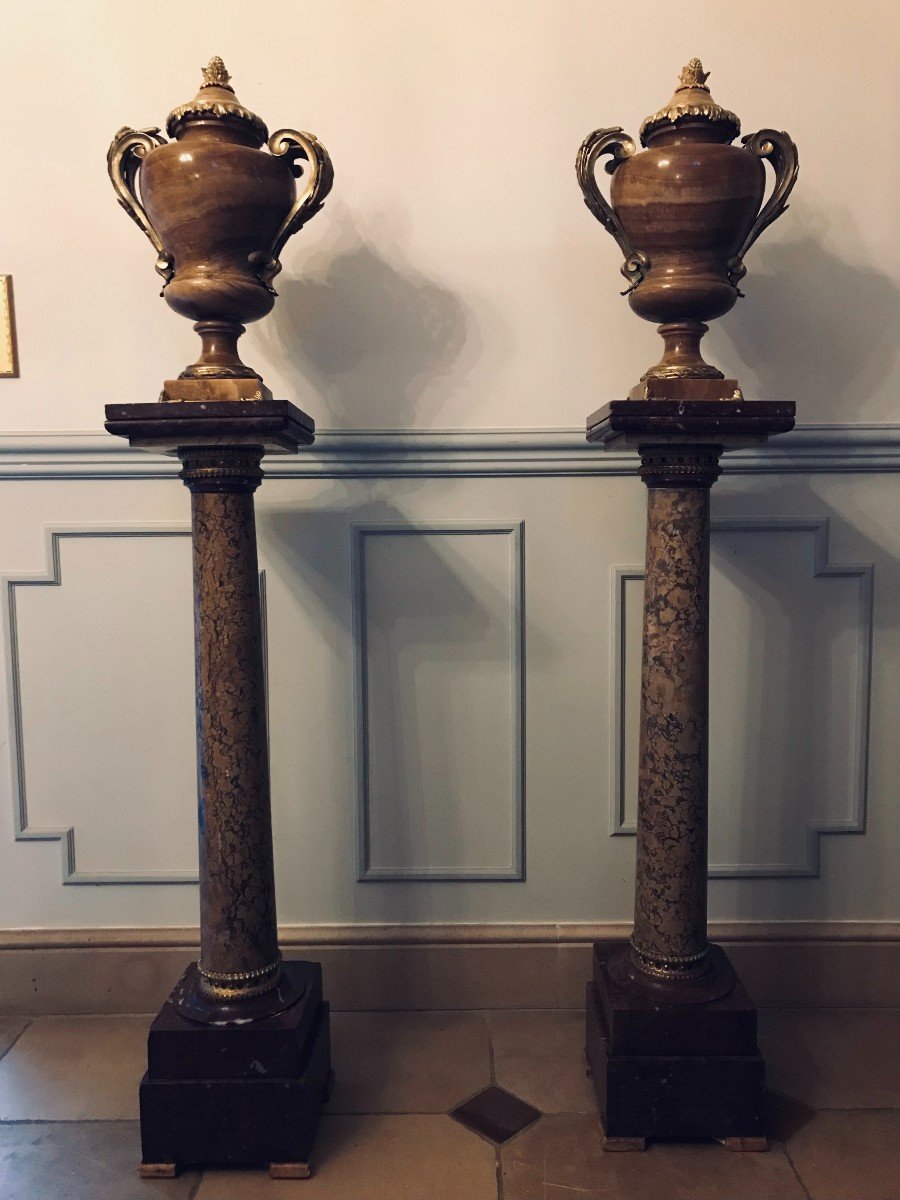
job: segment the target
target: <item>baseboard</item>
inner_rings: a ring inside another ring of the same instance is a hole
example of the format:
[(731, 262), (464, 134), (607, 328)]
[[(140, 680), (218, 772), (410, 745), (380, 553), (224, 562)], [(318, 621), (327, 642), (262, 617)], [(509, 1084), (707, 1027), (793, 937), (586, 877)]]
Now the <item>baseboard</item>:
[[(407, 1009), (579, 1008), (583, 1003), (584, 985), (590, 974), (590, 945), (595, 940), (628, 936), (627, 923), (586, 923), (285, 926), (280, 933), (286, 957), (308, 957), (323, 963), (327, 996), (336, 1010)], [(0, 1014), (78, 1014), (155, 1011), (187, 963), (196, 957), (198, 932), (195, 928), (0, 931)], [(712, 922), (710, 936), (725, 946), (758, 1007), (900, 1007), (900, 921)]]

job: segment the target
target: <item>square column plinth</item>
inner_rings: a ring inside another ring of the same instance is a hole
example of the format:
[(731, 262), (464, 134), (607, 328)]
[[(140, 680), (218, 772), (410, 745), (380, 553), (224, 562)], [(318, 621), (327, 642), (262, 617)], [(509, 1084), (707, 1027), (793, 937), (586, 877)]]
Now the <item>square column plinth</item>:
[[(597, 942), (594, 947), (592, 980), (586, 987), (586, 1054), (598, 1101), (608, 1149), (642, 1149), (645, 1139), (673, 1140), (717, 1138), (736, 1148), (764, 1148), (764, 1063), (757, 1046), (757, 1017), (755, 1007), (738, 979), (725, 995), (713, 1000), (679, 1004), (637, 989), (629, 990), (610, 968), (610, 956), (629, 953), (621, 942)], [(724, 953), (716, 946), (709, 946), (712, 956), (721, 956), (719, 970), (726, 969)]]
[[(158, 1176), (167, 1163), (171, 1174), (186, 1168), (216, 1165), (269, 1167), (277, 1175), (305, 1176), (320, 1115), (330, 1088), (329, 1005), (322, 1000), (322, 970), (317, 963), (288, 961), (281, 969), (303, 993), (301, 999), (279, 1014), (238, 1025), (219, 1026), (192, 1022), (167, 1003), (152, 1023), (148, 1039), (148, 1069), (140, 1084), (140, 1104), (143, 1174)], [(182, 984), (189, 987), (198, 968), (192, 963)]]

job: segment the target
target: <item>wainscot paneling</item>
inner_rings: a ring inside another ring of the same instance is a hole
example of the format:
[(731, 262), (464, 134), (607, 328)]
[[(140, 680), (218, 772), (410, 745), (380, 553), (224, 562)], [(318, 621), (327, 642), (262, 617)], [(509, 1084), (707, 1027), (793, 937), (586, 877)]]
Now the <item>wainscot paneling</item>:
[[(581, 922), (628, 923), (633, 905), (634, 843), (625, 833), (634, 820), (634, 733), (646, 501), (633, 453), (608, 454), (585, 444), (579, 430), (323, 434), (308, 453), (271, 459), (256, 498), (267, 629), (272, 797), (279, 918), (290, 927), (489, 927)], [(98, 434), (0, 435), (0, 573), (3, 577), (5, 686), (0, 687), (0, 777), (0, 929), (185, 928), (197, 922), (196, 819), (189, 502), (172, 460), (138, 452)], [(900, 532), (896, 520), (900, 429), (856, 426), (806, 429), (727, 457), (713, 493), (711, 920), (725, 924), (884, 921), (896, 918), (896, 781), (900, 776)], [(500, 956), (530, 972), (517, 943)]]

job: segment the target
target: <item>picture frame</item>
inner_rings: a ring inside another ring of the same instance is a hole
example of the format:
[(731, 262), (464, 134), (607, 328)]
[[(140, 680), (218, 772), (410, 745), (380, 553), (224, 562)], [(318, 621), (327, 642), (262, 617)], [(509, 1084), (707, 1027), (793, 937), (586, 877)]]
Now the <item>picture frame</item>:
[(12, 279), (11, 275), (0, 273), (0, 377), (11, 378), (19, 378), (19, 369), (15, 321)]

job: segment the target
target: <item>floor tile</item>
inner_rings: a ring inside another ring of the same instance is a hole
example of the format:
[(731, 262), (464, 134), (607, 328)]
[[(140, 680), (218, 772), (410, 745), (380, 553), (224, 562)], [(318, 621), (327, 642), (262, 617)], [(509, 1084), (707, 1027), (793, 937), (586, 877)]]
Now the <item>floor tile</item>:
[(515, 1095), (496, 1085), (491, 1085), (452, 1111), (451, 1117), (478, 1134), (500, 1144), (521, 1131), (542, 1116), (540, 1111)]
[(816, 1115), (815, 1109), (791, 1097), (769, 1090), (766, 1094), (766, 1107), (764, 1128), (767, 1137), (774, 1141), (785, 1143), (814, 1119)]
[(818, 1108), (879, 1108), (900, 1106), (900, 1010), (768, 1010), (759, 1013), (759, 1042), (766, 1064), (768, 1085), (774, 1090)]
[(392, 1012), (388, 1013), (336, 1013), (332, 1015), (333, 1064), (336, 1080), (328, 1111), (332, 1113), (445, 1113), (490, 1082), (490, 1058), (487, 1022), (481, 1015), (463, 1012)]
[(597, 1106), (593, 1087), (584, 1066), (585, 1017), (583, 1012), (558, 1011), (512, 1012), (489, 1013), (496, 1082), (545, 1112), (596, 1112)]
[(5, 1054), (28, 1023), (26, 1018), (7, 1017), (0, 1019), (0, 1058)]
[(107, 1016), (99, 1017), (45, 1017), (34, 1020), (0, 1063), (0, 1120), (103, 1120), (132, 1119), (138, 1116), (138, 1086), (146, 1065), (146, 1039), (151, 1016)]
[(494, 1148), (444, 1115), (378, 1115), (374, 1116), (331, 1116), (323, 1118), (314, 1152), (312, 1179), (299, 1181), (270, 1180), (265, 1173), (206, 1171), (195, 1200), (416, 1200), (498, 1200)]
[(714, 1143), (695, 1145), (652, 1145), (643, 1153), (604, 1153), (598, 1120), (588, 1115), (549, 1114), (500, 1149), (505, 1200), (613, 1200), (739, 1200), (806, 1200), (785, 1153), (778, 1148), (762, 1154), (734, 1153)]
[(137, 1165), (140, 1159), (140, 1136), (137, 1124), (129, 1122), (90, 1122), (92, 1123), (0, 1125), (0, 1195), (5, 1200), (161, 1200), (188, 1200), (198, 1180), (198, 1174), (187, 1173), (175, 1180), (143, 1181), (137, 1177)]
[(788, 1142), (786, 1149), (812, 1200), (897, 1200), (900, 1195), (900, 1112), (858, 1112), (822, 1112)]

